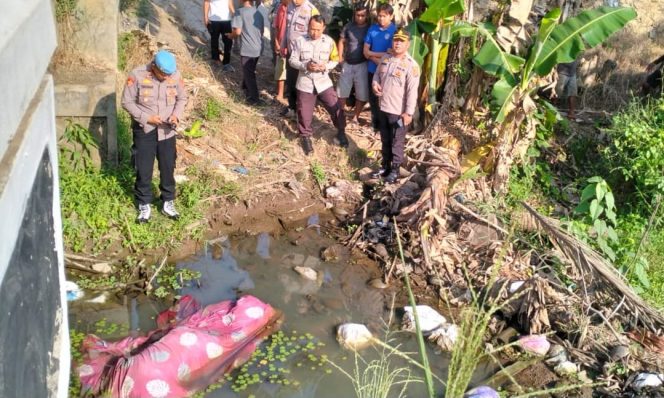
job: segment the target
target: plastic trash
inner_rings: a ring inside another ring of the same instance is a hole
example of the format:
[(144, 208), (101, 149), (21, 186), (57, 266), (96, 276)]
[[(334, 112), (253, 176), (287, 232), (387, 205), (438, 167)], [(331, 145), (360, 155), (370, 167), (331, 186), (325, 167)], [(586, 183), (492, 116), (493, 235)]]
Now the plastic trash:
[(295, 266), (294, 269), (299, 274), (306, 279), (313, 281), (315, 281), (318, 279), (318, 275), (317, 271), (313, 270), (312, 268), (301, 266)]
[(509, 293), (512, 294), (513, 294), (518, 290), (524, 285), (525, 281), (518, 280), (520, 281), (515, 281), (510, 284), (509, 289)]
[(464, 394), (464, 398), (500, 398), (499, 394), (493, 388), (486, 386), (479, 386), (468, 391)]
[(521, 337), (518, 341), (518, 345), (526, 352), (533, 355), (542, 356), (546, 355), (551, 347), (551, 345), (544, 335), (529, 335)]
[(258, 235), (257, 239), (256, 252), (261, 258), (266, 259), (270, 259), (270, 238), (269, 234), (264, 232)]
[(664, 375), (660, 374), (644, 372), (645, 373), (639, 373), (632, 382), (632, 386), (634, 390), (639, 391), (645, 388), (656, 388), (661, 387), (664, 382)]
[(231, 169), (232, 171), (242, 175), (247, 175), (249, 174), (249, 170), (246, 168), (242, 166), (236, 166)]
[(454, 324), (445, 324), (432, 332), (429, 336), (428, 339), (438, 345), (442, 350), (447, 351), (451, 351), (458, 340), (459, 330), (458, 326)]
[[(434, 309), (426, 305), (420, 305), (416, 306), (420, 327), (423, 333), (427, 335), (439, 328), (447, 323), (446, 319)], [(405, 306), (404, 309), (405, 312), (402, 323), (402, 329), (407, 331), (416, 332), (416, 327), (415, 320), (412, 307), (410, 306)]]
[(74, 301), (79, 299), (83, 297), (84, 293), (79, 286), (75, 283), (71, 281), (65, 281), (64, 287), (65, 285), (66, 295), (67, 301)]
[(560, 363), (554, 367), (554, 372), (558, 375), (562, 377), (575, 375), (579, 370), (577, 365), (572, 362), (568, 360)]
[(337, 340), (342, 347), (349, 350), (359, 350), (371, 344), (373, 339), (372, 333), (368, 330), (366, 326), (362, 324), (351, 323), (347, 323), (339, 326), (337, 330)]
[(548, 365), (555, 366), (561, 363), (569, 360), (567, 352), (563, 346), (555, 344), (553, 344), (549, 350), (547, 354), (548, 358), (544, 362)]

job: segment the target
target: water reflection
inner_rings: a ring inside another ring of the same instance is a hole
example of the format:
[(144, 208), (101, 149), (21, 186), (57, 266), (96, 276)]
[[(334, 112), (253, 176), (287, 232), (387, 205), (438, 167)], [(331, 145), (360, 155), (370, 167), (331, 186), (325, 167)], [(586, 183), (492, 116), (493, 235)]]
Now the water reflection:
[(215, 243), (210, 250), (206, 250), (204, 255), (191, 261), (179, 263), (177, 268), (185, 268), (199, 272), (201, 276), (198, 281), (190, 281), (181, 291), (181, 295), (193, 295), (203, 306), (221, 301), (237, 298), (238, 291), (247, 291), (253, 289), (255, 285), (247, 271), (240, 268), (230, 249), (230, 240), (219, 243)]

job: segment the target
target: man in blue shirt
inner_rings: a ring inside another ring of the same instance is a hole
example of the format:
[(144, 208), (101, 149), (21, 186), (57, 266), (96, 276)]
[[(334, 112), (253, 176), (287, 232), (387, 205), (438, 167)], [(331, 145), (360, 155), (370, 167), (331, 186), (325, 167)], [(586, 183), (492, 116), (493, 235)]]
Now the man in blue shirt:
[[(368, 83), (372, 82), (374, 73), (376, 72), (377, 66), (381, 62), (381, 58), (389, 52), (392, 46), (392, 40), (397, 26), (392, 22), (393, 12), (393, 8), (390, 4), (382, 3), (377, 7), (377, 22), (370, 27), (365, 38), (363, 51), (365, 56), (368, 60)], [(372, 121), (372, 127), (376, 132), (379, 128), (379, 113), (378, 98), (373, 91), (369, 88), (369, 100), (371, 109)]]

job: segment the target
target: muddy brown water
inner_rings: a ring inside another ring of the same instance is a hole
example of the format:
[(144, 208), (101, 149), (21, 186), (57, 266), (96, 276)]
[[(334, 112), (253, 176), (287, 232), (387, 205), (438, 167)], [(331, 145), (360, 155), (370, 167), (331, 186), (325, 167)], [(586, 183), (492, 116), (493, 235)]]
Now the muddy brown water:
[[(380, 273), (369, 259), (352, 257), (347, 249), (325, 234), (315, 214), (303, 225), (285, 236), (275, 237), (267, 233), (250, 236), (226, 238), (205, 246), (200, 254), (178, 262), (177, 266), (201, 272), (200, 279), (185, 286), (180, 293), (193, 295), (204, 305), (248, 294), (256, 296), (284, 313), (284, 322), (281, 329), (285, 332), (309, 333), (326, 345), (319, 351), (352, 375), (355, 369), (354, 355), (340, 348), (335, 338), (336, 326), (346, 322), (365, 323), (380, 337), (385, 334), (392, 292), (368, 287), (366, 282)], [(102, 319), (125, 326), (132, 333), (144, 333), (154, 328), (156, 315), (170, 304), (142, 296), (98, 303), (99, 297), (89, 295), (70, 304), (70, 324), (82, 331)], [(293, 363), (287, 363), (291, 370), (290, 379), (300, 381), (298, 388), (267, 383), (254, 385), (239, 394), (231, 391), (229, 384), (210, 393), (206, 397), (284, 397), (336, 398), (356, 396), (352, 384), (348, 378), (335, 369), (330, 373), (298, 367)], [(414, 335), (397, 331), (390, 335), (392, 345), (398, 345), (401, 351), (413, 353), (417, 357), (417, 346)], [(448, 354), (442, 354), (429, 345), (428, 354), (434, 372), (444, 379), (447, 372)], [(322, 275), (322, 284), (306, 280), (292, 269), (297, 265), (309, 266)], [(410, 397), (426, 397), (423, 384), (411, 384), (406, 395)], [(321, 260), (321, 251), (333, 246), (337, 257), (327, 262)], [(360, 353), (363, 359), (370, 360), (378, 357), (377, 350), (369, 348)], [(408, 366), (402, 360), (392, 359), (393, 366)], [(397, 330), (400, 319), (397, 315), (391, 329)], [(422, 376), (418, 370), (410, 366), (413, 375)], [(123, 337), (120, 333), (108, 339)]]

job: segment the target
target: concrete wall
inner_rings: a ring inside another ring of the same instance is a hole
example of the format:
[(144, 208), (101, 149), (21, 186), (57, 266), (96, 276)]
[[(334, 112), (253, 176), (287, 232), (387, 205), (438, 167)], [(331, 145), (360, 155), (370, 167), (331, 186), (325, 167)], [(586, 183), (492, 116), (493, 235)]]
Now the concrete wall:
[(78, 0), (75, 15), (69, 22), (71, 35), (60, 34), (61, 46), (72, 53), (63, 56), (64, 62), (68, 60), (68, 55), (74, 60), (81, 58), (85, 60), (86, 66), (74, 61), (74, 65), (55, 65), (56, 98), (56, 115), (59, 119), (58, 132), (62, 133), (65, 119), (71, 119), (89, 129), (99, 144), (100, 154), (93, 159), (117, 163), (117, 128), (116, 83), (118, 25), (119, 11), (119, 0)]
[[(50, 0), (26, 0), (19, 2), (6, 2), (0, 17), (0, 89), (3, 94), (0, 98), (0, 211), (2, 218), (0, 227), (0, 397), (67, 397), (69, 366), (69, 347), (67, 313), (64, 288), (64, 265), (59, 193), (53, 81), (46, 71), (56, 45), (55, 25)], [(35, 45), (35, 32), (38, 32), (39, 44)]]

